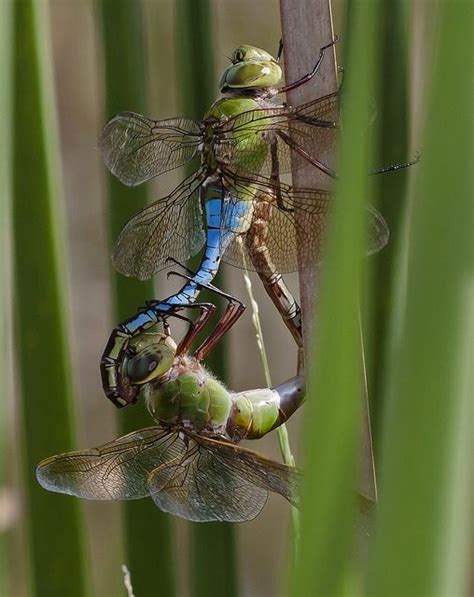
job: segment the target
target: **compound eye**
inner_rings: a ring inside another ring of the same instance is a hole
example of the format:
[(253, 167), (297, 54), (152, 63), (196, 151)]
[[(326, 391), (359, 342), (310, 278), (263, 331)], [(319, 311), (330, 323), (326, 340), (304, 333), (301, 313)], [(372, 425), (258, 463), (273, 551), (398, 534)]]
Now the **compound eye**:
[(138, 384), (143, 383), (153, 377), (153, 373), (162, 360), (162, 356), (161, 351), (158, 350), (155, 352), (144, 351), (129, 359), (127, 366), (127, 373), (132, 383)]
[(234, 52), (234, 57), (233, 62), (240, 62), (244, 60), (244, 53), (243, 51), (239, 49)]

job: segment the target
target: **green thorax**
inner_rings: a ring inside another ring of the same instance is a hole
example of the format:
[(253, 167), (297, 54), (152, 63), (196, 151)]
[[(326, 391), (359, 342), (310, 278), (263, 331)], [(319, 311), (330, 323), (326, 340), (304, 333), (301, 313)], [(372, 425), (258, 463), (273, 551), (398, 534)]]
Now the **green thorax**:
[(224, 435), (232, 404), (231, 396), (227, 389), (208, 372), (205, 368), (192, 358), (187, 356), (182, 356), (176, 358), (173, 366), (167, 374), (143, 386), (140, 394), (145, 397), (148, 409), (152, 417), (161, 425), (176, 427), (184, 427), (199, 433), (203, 432), (212, 435)]
[(182, 356), (176, 358), (173, 366), (165, 375), (142, 386), (140, 397), (145, 398), (149, 412), (156, 422), (163, 426), (187, 428), (197, 433), (213, 436), (224, 436), (236, 441), (246, 438), (253, 439), (261, 437), (280, 424), (280, 401), (278, 393), (270, 389), (262, 389), (236, 393), (228, 391), (223, 384), (214, 378), (211, 373), (192, 357)]
[(204, 117), (205, 119), (211, 117), (217, 118), (219, 120), (226, 119), (244, 112), (262, 107), (260, 102), (256, 98), (241, 96), (234, 96), (228, 97), (224, 97), (217, 100), (214, 103), (206, 113)]
[[(251, 160), (253, 171), (257, 170), (263, 167), (269, 151), (269, 144), (262, 136), (265, 132), (265, 125), (258, 126), (258, 115), (265, 114), (261, 110), (266, 104), (261, 100), (257, 98), (234, 95), (230, 97), (224, 97), (217, 100), (206, 113), (205, 118), (211, 124), (206, 127), (203, 156), (203, 160), (212, 168), (217, 157), (218, 162), (231, 170), (242, 170), (245, 174), (245, 167)], [(250, 122), (246, 122), (245, 116), (231, 123), (224, 134), (220, 134), (218, 144), (214, 144), (214, 121), (224, 122), (228, 119), (245, 113), (252, 114)], [(248, 194), (244, 191), (244, 196)], [(252, 192), (249, 197), (253, 196)]]

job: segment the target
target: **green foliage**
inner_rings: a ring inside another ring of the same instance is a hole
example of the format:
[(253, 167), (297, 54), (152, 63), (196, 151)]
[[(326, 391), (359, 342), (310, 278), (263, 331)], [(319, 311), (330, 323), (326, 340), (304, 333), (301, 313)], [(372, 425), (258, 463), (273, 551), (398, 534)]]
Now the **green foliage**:
[[(361, 224), (355, 210), (367, 195), (366, 170), (366, 141), (360, 118), (367, 104), (370, 73), (389, 71), (383, 82), (381, 156), (376, 165), (404, 160), (407, 143), (406, 5), (392, 1), (376, 22), (387, 23), (386, 52), (378, 53), (373, 45), (376, 2), (350, 2), (348, 50), (345, 63), (344, 134), (341, 149), (337, 200), (328, 257), (323, 280), (317, 348), (308, 381), (309, 391), (305, 437), (305, 481), (300, 552), (292, 582), (292, 595), (468, 595), (469, 569), (469, 431), (468, 427), (469, 333), (472, 329), (472, 178), (468, 169), (474, 155), (472, 137), (473, 85), (466, 84), (464, 73), (472, 70), (469, 30), (474, 14), (468, 2), (439, 3), (439, 49), (432, 57), (435, 75), (427, 103), (422, 162), (404, 174), (387, 175), (376, 187), (383, 195), (384, 211), (395, 232), (391, 249), (377, 264), (375, 310), (369, 310), (370, 328), (377, 330), (373, 363), (377, 367), (374, 398), (384, 411), (378, 469), (380, 480), (380, 503), (369, 544), (368, 569), (361, 566), (362, 545), (354, 545), (352, 532), (355, 516), (350, 504), (351, 488), (355, 487), (358, 390), (355, 351), (354, 299), (363, 276), (355, 255), (359, 254)], [(406, 176), (410, 173), (415, 179), (412, 205), (405, 202)]]
[[(125, 110), (146, 113), (144, 35), (143, 30), (141, 2), (131, 2), (127, 0), (100, 0), (100, 10), (105, 64), (106, 118), (112, 117), (115, 113)], [(175, 583), (172, 553), (173, 546), (170, 517), (157, 509), (151, 500), (141, 500), (137, 502), (128, 502), (123, 505), (127, 562), (135, 593), (143, 597), (155, 594), (157, 579), (164, 595), (173, 595)], [(108, 195), (109, 201), (108, 217), (111, 246), (128, 219), (147, 203), (147, 191), (145, 187), (130, 190), (109, 174), (108, 179), (109, 191)], [(144, 302), (154, 297), (152, 281), (142, 282), (112, 273), (114, 288), (114, 324), (133, 315)], [(149, 425), (149, 418), (144, 408), (127, 408), (118, 414), (122, 432), (135, 430)], [(157, 542), (159, 542), (159, 557), (157, 557)]]
[(13, 202), (14, 262), (16, 321), (15, 338), (17, 350), (22, 420), (24, 478), (26, 486), (26, 508), (28, 519), (28, 544), (31, 563), (31, 590), (36, 595), (88, 595), (84, 560), (79, 502), (45, 492), (36, 482), (34, 471), (38, 462), (44, 457), (74, 448), (71, 380), (65, 320), (65, 305), (63, 291), (63, 264), (60, 257), (64, 252), (60, 237), (60, 218), (62, 208), (58, 185), (56, 121), (51, 76), (51, 60), (47, 43), (49, 36), (46, 11), (40, 0), (22, 0), (14, 4), (14, 43)]
[[(0, 89), (0, 114), (4, 115), (0, 122), (0, 135), (3, 141), (0, 147), (0, 294), (0, 350), (2, 355), (10, 355), (11, 341), (11, 332), (9, 322), (10, 292), (10, 269), (8, 265), (8, 261), (10, 254), (10, 245), (11, 175), (11, 99), (12, 59), (11, 50), (11, 44), (13, 5), (11, 1), (0, 2), (0, 79), (4, 82)], [(0, 484), (6, 484), (7, 422), (6, 401), (2, 400), (0, 404)], [(7, 531), (0, 531), (0, 595), (7, 593)], [(2, 358), (0, 365), (0, 384), (8, 392), (12, 389), (8, 381), (8, 369), (11, 360)]]
[[(385, 354), (384, 347), (387, 340), (390, 313), (393, 308), (394, 286), (394, 265), (402, 234), (406, 226), (402, 218), (407, 200), (407, 185), (410, 169), (403, 169), (398, 172), (374, 177), (371, 181), (374, 185), (374, 204), (384, 216), (390, 231), (390, 241), (387, 247), (368, 260), (368, 267), (371, 274), (369, 299), (367, 305), (368, 315), (367, 338), (367, 356), (372, 418), (375, 429), (374, 437), (376, 442), (378, 436), (381, 401), (376, 398), (383, 392), (385, 364)], [(408, 4), (402, 0), (381, 3), (379, 23), (382, 30), (380, 58), (377, 66), (379, 73), (374, 123), (371, 128), (376, 133), (377, 149), (373, 167), (402, 162), (410, 158), (408, 139), (409, 131), (408, 46)]]
[(302, 499), (300, 547), (291, 586), (293, 595), (336, 595), (341, 593), (348, 569), (352, 542), (357, 472), (360, 399), (360, 340), (358, 322), (359, 293), (363, 262), (360, 258), (363, 244), (363, 207), (367, 198), (369, 157), (366, 111), (373, 75), (374, 41), (377, 3), (358, 2), (353, 4), (348, 23), (348, 58), (343, 109), (344, 135), (341, 145), (339, 166), (341, 177), (337, 185), (334, 215), (331, 225), (327, 260), (323, 270), (316, 349), (308, 373), (308, 398), (306, 407), (304, 447), (305, 484)]
[(470, 364), (467, 355), (472, 322), (472, 226), (473, 219), (471, 162), (473, 155), (472, 126), (473, 84), (465, 81), (463, 74), (473, 72), (471, 30), (474, 14), (469, 2), (440, 3), (440, 27), (435, 76), (427, 100), (427, 124), (411, 209), (407, 265), (399, 268), (397, 280), (397, 303), (403, 307), (395, 313), (391, 332), (399, 335), (393, 344), (388, 363), (387, 403), (381, 463), (381, 497), (375, 544), (373, 549), (369, 593), (375, 595), (467, 595), (469, 545), (468, 456), (469, 448), (468, 411), (468, 384)]

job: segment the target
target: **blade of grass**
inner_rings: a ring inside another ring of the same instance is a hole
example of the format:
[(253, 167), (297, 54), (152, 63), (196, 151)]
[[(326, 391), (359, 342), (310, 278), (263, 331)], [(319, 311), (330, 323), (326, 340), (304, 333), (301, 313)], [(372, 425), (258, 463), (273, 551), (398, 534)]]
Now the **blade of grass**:
[[(331, 0), (301, 0), (296, 4), (290, 0), (280, 0), (282, 23), (284, 42), (285, 75), (288, 82), (296, 80), (311, 70), (319, 53), (320, 48), (334, 38), (331, 4)], [(361, 490), (369, 497), (376, 499), (376, 485), (370, 425), (370, 417), (367, 390), (363, 338), (360, 337), (360, 385), (365, 393), (364, 404), (361, 414), (361, 430), (362, 440), (360, 452), (361, 470)], [(310, 340), (313, 336), (313, 329), (317, 329), (318, 319), (313, 317), (314, 309), (318, 307), (319, 295), (319, 268), (314, 267), (312, 263), (299, 263), (299, 267), (305, 274), (300, 276), (300, 288), (305, 346), (305, 353), (309, 354)], [(291, 91), (288, 95), (290, 105), (298, 105), (333, 92), (338, 88), (335, 56), (334, 51), (327, 51), (319, 72), (310, 82)], [(315, 168), (306, 168), (295, 171), (292, 176), (294, 185), (304, 188), (326, 188), (330, 182), (328, 177)], [(318, 145), (318, 158), (330, 165), (334, 160), (335, 147), (328, 140), (328, 145)], [(300, 216), (300, 225), (304, 228), (306, 219), (304, 211)], [(303, 233), (300, 242), (305, 242)]]
[[(383, 29), (379, 81), (374, 128), (377, 132), (379, 146), (375, 167), (392, 163), (398, 163), (408, 159), (408, 127), (409, 111), (408, 88), (408, 15), (407, 3), (402, 0), (392, 0), (380, 5), (380, 25)], [(403, 225), (402, 216), (406, 201), (406, 189), (409, 170), (402, 170), (398, 172), (377, 176), (375, 181), (376, 205), (383, 215), (390, 230), (390, 241), (387, 247), (370, 259), (368, 265), (371, 275), (368, 311), (370, 315), (370, 324), (367, 336), (371, 341), (368, 352), (369, 383), (374, 426), (378, 428), (385, 365), (383, 348), (386, 343), (387, 329), (390, 315), (393, 305), (393, 274), (395, 263), (396, 250), (400, 242), (400, 230)]]
[(474, 91), (472, 81), (466, 83), (464, 74), (473, 72), (471, 25), (474, 17), (472, 5), (467, 2), (439, 3), (440, 17), (436, 71), (428, 101), (423, 157), (419, 167), (411, 220), (407, 284), (398, 278), (399, 292), (405, 292), (405, 311), (391, 326), (401, 330), (399, 343), (390, 354), (390, 374), (387, 390), (390, 402), (386, 414), (381, 463), (381, 499), (369, 586), (369, 595), (460, 595), (468, 593), (469, 543), (469, 433), (465, 420), (469, 408), (467, 383), (472, 366), (466, 354), (472, 332), (472, 281), (473, 271), (472, 248), (472, 179), (471, 164), (474, 156), (472, 136)]
[[(201, 119), (216, 96), (211, 16), (211, 9), (208, 0), (183, 0), (177, 4), (176, 22), (178, 63), (180, 68), (180, 104), (185, 115)], [(198, 524), (190, 523), (191, 535), (191, 595), (207, 597), (224, 594), (230, 597), (237, 594), (236, 551), (234, 525), (219, 523)], [(227, 369), (226, 344), (225, 338), (207, 359), (207, 364), (215, 374), (225, 381)], [(203, 293), (202, 300), (209, 300), (218, 306), (218, 313), (222, 312), (222, 302), (216, 299), (216, 295)], [(218, 287), (223, 285), (223, 277), (220, 271), (213, 282)], [(194, 270), (198, 263), (194, 259), (190, 267)], [(213, 553), (213, 557), (209, 559), (209, 553)]]
[[(0, 79), (3, 83), (0, 90), (0, 112), (3, 116), (0, 121), (0, 135), (2, 142), (0, 149), (0, 307), (0, 349), (2, 356), (0, 367), (0, 384), (9, 396), (12, 389), (12, 385), (9, 380), (9, 374), (11, 367), (11, 328), (10, 324), (11, 316), (11, 274), (9, 261), (11, 257), (11, 238), (10, 234), (11, 224), (12, 167), (11, 142), (12, 110), (12, 26), (13, 4), (10, 0), (0, 3)], [(3, 399), (0, 405), (0, 499), (8, 500), (7, 477), (7, 408), (8, 400)], [(0, 534), (0, 595), (7, 594), (8, 577), (7, 562), (8, 538), (6, 529), (1, 529)]]
[[(123, 110), (146, 113), (145, 90), (145, 62), (141, 2), (125, 0), (100, 0), (100, 12), (105, 63), (106, 119)], [(157, 509), (150, 499), (124, 503), (125, 544), (128, 564), (136, 595), (150, 595), (155, 593), (158, 579), (161, 592), (166, 595), (174, 595), (175, 584), (172, 548), (171, 518)], [(147, 191), (145, 187), (129, 190), (110, 174), (108, 178), (109, 218), (109, 235), (112, 245), (127, 220), (147, 203)], [(112, 273), (115, 324), (136, 312), (139, 306), (154, 296), (152, 281), (141, 282)], [(121, 410), (119, 417), (121, 431), (128, 432), (149, 425), (150, 421), (145, 409), (140, 407)], [(160, 546), (159, 558), (156, 551), (157, 540)]]
[(305, 481), (302, 499), (300, 549), (291, 585), (291, 593), (295, 595), (338, 595), (349, 582), (349, 559), (353, 541), (354, 497), (357, 475), (357, 442), (361, 406), (360, 361), (360, 343), (358, 311), (362, 269), (363, 223), (364, 206), (368, 192), (367, 172), (369, 165), (366, 108), (374, 70), (376, 2), (355, 1), (351, 3), (347, 30), (349, 46), (343, 109), (344, 135), (341, 146), (339, 168), (341, 176), (337, 183), (333, 217), (330, 226), (327, 258), (323, 272), (319, 316), (319, 329), (313, 345), (317, 348), (307, 366), (308, 399), (304, 433), (304, 447)]
[(73, 431), (72, 391), (65, 314), (61, 230), (62, 205), (60, 200), (55, 107), (52, 89), (51, 58), (48, 45), (49, 38), (47, 6), (38, 0), (23, 0), (15, 3), (14, 24), (14, 106), (13, 172), (14, 194), (13, 212), (16, 321), (16, 337), (22, 417), (23, 461), (26, 490), (26, 505), (32, 593), (39, 595), (70, 595), (79, 596), (88, 594), (79, 501), (46, 492), (36, 483), (34, 471), (40, 459), (75, 447)]

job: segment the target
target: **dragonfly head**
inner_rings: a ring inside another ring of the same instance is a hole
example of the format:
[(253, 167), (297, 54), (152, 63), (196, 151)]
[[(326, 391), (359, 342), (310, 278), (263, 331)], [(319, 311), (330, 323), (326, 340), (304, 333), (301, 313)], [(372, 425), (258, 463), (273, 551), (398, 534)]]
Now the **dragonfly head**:
[(244, 89), (264, 89), (276, 86), (280, 81), (282, 77), (282, 73), (281, 68), (275, 58), (265, 51), (255, 47), (247, 45), (243, 45), (235, 49), (230, 58), (231, 63), (225, 70), (223, 74), (219, 85), (221, 92), (225, 93), (233, 90)]
[(130, 341), (130, 347), (131, 351), (124, 363), (124, 370), (125, 374), (133, 384), (144, 384), (165, 374), (173, 365), (176, 354), (177, 346), (173, 339), (168, 335), (160, 333), (144, 333), (137, 336)]

